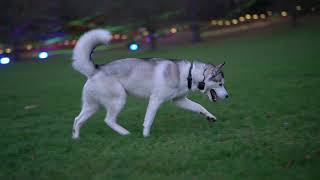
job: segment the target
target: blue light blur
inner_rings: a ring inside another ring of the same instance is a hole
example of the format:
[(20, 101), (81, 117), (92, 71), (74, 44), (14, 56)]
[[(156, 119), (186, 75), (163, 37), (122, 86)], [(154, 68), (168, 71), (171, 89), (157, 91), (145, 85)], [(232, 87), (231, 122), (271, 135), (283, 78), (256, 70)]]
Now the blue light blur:
[(135, 43), (132, 43), (129, 45), (129, 49), (132, 51), (138, 51), (140, 47), (139, 48), (139, 44)]
[(9, 64), (10, 62), (10, 58), (8, 57), (2, 57), (0, 60), (0, 64), (5, 65), (5, 64)]
[(38, 56), (40, 59), (44, 59), (48, 58), (48, 53), (46, 52), (40, 52), (38, 55)]

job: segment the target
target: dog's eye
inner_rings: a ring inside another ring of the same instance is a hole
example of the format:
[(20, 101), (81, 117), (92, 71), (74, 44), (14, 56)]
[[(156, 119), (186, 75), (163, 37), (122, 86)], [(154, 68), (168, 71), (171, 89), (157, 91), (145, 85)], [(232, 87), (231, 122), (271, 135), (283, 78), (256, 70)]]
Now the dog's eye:
[(222, 87), (223, 85), (224, 84), (220, 83), (219, 86)]

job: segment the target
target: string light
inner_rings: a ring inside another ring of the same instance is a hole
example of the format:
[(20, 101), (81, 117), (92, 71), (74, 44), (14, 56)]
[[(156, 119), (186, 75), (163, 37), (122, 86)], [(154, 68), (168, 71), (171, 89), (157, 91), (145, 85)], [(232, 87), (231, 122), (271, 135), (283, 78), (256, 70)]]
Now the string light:
[(174, 27), (173, 26), (170, 30), (171, 33), (176, 33), (177, 31), (178, 30)]
[(116, 34), (113, 36), (115, 40), (121, 39), (120, 38), (120, 34)]
[(211, 25), (217, 25), (217, 20), (211, 20)]
[(240, 18), (239, 16), (239, 21), (242, 22), (246, 21), (245, 20), (245, 19), (242, 15)]
[(126, 40), (128, 38), (127, 35), (123, 34), (121, 37), (122, 40)]
[(12, 49), (10, 48), (6, 48), (5, 51), (7, 53), (11, 53), (12, 51)]
[(238, 20), (237, 19), (233, 19), (232, 22), (232, 23), (236, 25), (237, 23), (238, 25)]
[(149, 32), (147, 31), (143, 31), (142, 35), (143, 33), (143, 36), (148, 36), (149, 34)]
[(282, 11), (281, 14), (281, 16), (285, 17), (289, 14), (285, 11)]
[(27, 50), (31, 50), (33, 48), (31, 44), (27, 44), (26, 47)]
[(266, 19), (266, 15), (264, 14), (260, 14), (260, 18), (262, 19)]
[(251, 19), (251, 15), (250, 14), (246, 14), (245, 17), (248, 21), (249, 20)]

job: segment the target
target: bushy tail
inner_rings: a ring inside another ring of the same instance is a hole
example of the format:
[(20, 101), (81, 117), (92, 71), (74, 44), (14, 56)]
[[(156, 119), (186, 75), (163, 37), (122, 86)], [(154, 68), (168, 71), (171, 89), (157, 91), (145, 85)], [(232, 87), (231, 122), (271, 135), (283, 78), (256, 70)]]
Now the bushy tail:
[(104, 30), (100, 29), (96, 29), (87, 32), (81, 36), (73, 50), (73, 55), (72, 57), (73, 61), (72, 65), (74, 69), (78, 71), (88, 77), (88, 78), (93, 75), (96, 69), (95, 70), (95, 66), (93, 63), (90, 59), (90, 55), (93, 49), (99, 44), (103, 44), (107, 45), (110, 40), (111, 40), (112, 36), (109, 31)]

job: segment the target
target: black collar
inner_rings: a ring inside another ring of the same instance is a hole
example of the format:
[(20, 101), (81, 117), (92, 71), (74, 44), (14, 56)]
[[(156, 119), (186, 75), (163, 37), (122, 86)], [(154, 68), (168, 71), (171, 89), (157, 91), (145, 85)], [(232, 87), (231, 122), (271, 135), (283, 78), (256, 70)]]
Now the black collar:
[(192, 85), (192, 74), (191, 74), (193, 66), (193, 62), (191, 62), (191, 63), (188, 76), (187, 78), (188, 84), (188, 89), (191, 89)]

